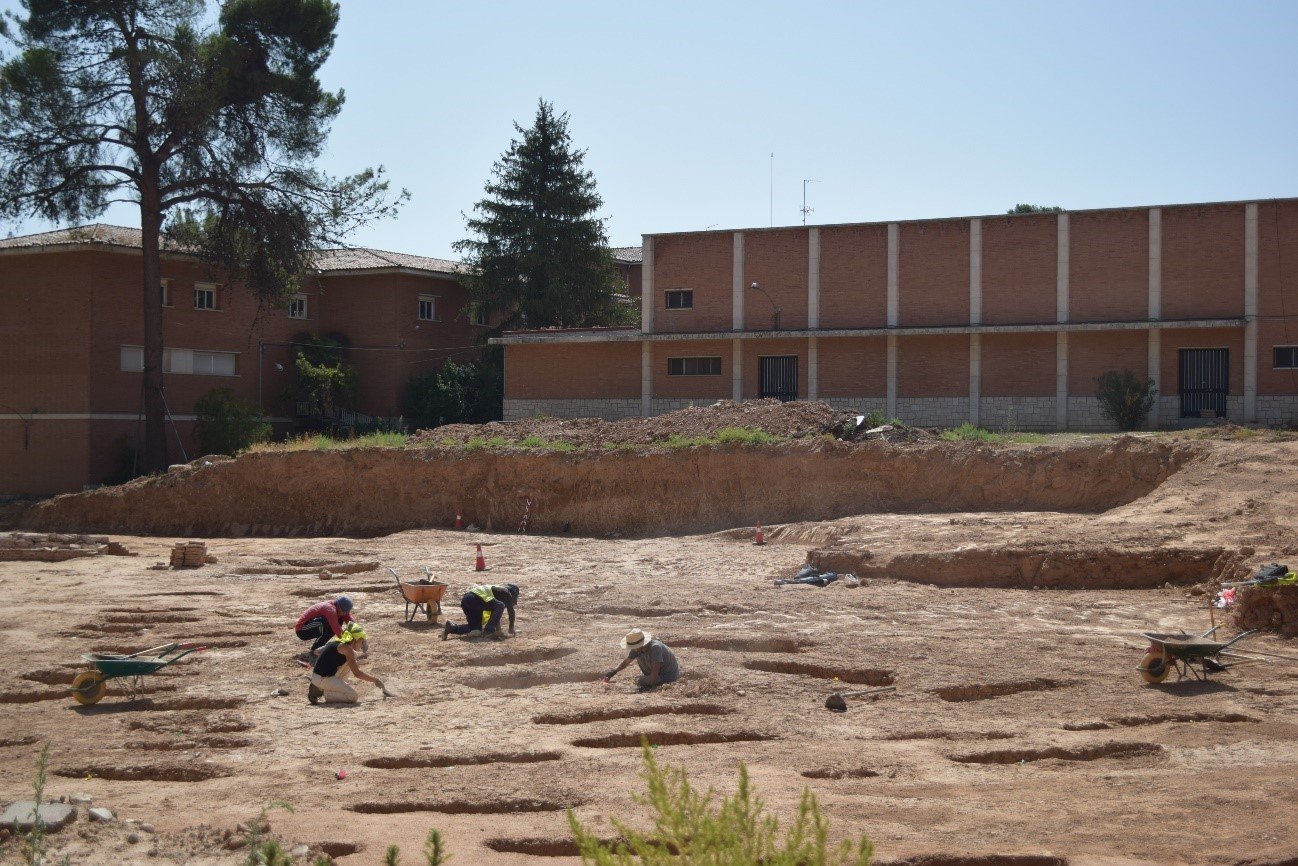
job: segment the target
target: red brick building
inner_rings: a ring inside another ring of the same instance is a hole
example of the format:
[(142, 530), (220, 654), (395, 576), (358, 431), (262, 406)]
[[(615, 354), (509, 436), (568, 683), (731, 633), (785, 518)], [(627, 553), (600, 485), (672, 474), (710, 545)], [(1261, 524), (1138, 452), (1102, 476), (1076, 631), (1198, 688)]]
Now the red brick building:
[[(192, 428), (194, 402), (212, 388), (228, 388), (284, 426), (293, 420), (293, 346), (297, 335), (345, 335), (360, 383), (356, 411), (383, 418), (399, 415), (405, 386), (410, 377), (439, 367), (448, 357), (468, 358), (479, 329), (467, 319), (465, 290), (458, 284), (459, 264), (444, 260), (366, 249), (322, 250), (289, 310), (260, 309), (252, 293), (224, 282), (201, 263), (175, 250), (163, 254), (165, 393), (176, 431), (168, 424), (172, 460), (198, 456)], [(76, 490), (112, 475), (130, 457), (139, 427), (143, 324), (140, 276), (140, 238), (138, 229), (96, 225), (0, 241), (0, 494), (44, 494)]]
[(994, 429), (1103, 429), (1094, 380), (1104, 371), (1129, 369), (1154, 380), (1161, 394), (1150, 424), (1169, 425), (1206, 415), (1271, 424), (1298, 422), (1298, 202), (1287, 199), (804, 227), (645, 235), (643, 247), (642, 328), (512, 333), (492, 341), (506, 346), (505, 418), (650, 415), (719, 399), (808, 398), (862, 411), (877, 410), (919, 425), (957, 425), (966, 421)]

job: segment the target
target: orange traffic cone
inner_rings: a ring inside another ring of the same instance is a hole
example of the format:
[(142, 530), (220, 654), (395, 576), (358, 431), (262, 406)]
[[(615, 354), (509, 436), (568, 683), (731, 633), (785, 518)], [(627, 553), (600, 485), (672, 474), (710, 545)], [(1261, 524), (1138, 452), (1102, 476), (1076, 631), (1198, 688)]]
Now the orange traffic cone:
[(454, 530), (461, 530), (463, 527), (462, 517), (461, 513), (457, 512), (454, 523)]
[(476, 552), (475, 571), (480, 572), (487, 570), (481, 544), (477, 544), (476, 547)]
[(762, 525), (759, 521), (757, 525), (755, 535), (754, 544), (759, 545), (765, 545), (765, 540)]

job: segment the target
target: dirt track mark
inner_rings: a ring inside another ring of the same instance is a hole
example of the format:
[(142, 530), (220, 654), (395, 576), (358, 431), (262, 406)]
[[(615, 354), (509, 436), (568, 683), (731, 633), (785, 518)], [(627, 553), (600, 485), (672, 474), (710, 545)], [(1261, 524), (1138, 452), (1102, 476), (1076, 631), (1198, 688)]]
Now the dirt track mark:
[(230, 709), (242, 706), (247, 703), (246, 699), (240, 698), (206, 698), (186, 697), (147, 702), (151, 705), (140, 708), (155, 711), (207, 710)]
[(803, 777), (815, 779), (830, 779), (834, 780), (846, 778), (870, 778), (880, 776), (879, 772), (864, 768), (845, 769), (839, 768), (821, 768), (800, 772)]
[(547, 839), (543, 838), (497, 838), (487, 840), (484, 844), (488, 849), (501, 853), (521, 854), (536, 857), (578, 857), (580, 852), (576, 842), (570, 838)]
[(572, 746), (584, 748), (639, 748), (644, 739), (652, 746), (692, 745), (778, 740), (777, 736), (748, 731), (728, 732), (652, 732), (615, 734), (577, 739), (572, 742)]
[(1028, 763), (1042, 760), (1053, 759), (1069, 761), (1090, 761), (1105, 758), (1125, 759), (1157, 754), (1163, 751), (1162, 745), (1150, 743), (1107, 743), (1102, 745), (1069, 748), (1055, 747), (1041, 749), (1003, 750), (956, 756), (951, 756), (951, 760), (963, 763), (998, 764)]
[(785, 638), (741, 638), (711, 637), (686, 637), (675, 639), (665, 639), (666, 644), (674, 648), (694, 648), (719, 651), (765, 653), (800, 653), (810, 646), (811, 642)]
[(561, 760), (562, 754), (558, 752), (543, 752), (501, 753), (486, 753), (478, 755), (440, 755), (392, 757), (384, 757), (369, 759), (362, 762), (365, 767), (385, 769), (436, 768), (495, 764), (500, 763), (535, 763)]
[(614, 709), (598, 709), (568, 713), (541, 714), (532, 718), (533, 724), (556, 725), (570, 725), (640, 717), (655, 715), (700, 715), (711, 716), (730, 715), (734, 710), (719, 705), (707, 704), (692, 704), (676, 706), (655, 706)]
[(128, 729), (158, 733), (188, 735), (193, 729), (201, 729), (207, 734), (226, 734), (243, 733), (254, 729), (256, 725), (237, 718), (229, 718), (213, 717), (206, 713), (195, 712), (191, 716), (151, 717), (131, 720), (127, 725)]
[(33, 744), (41, 740), (39, 736), (32, 735), (9, 738), (0, 738), (0, 748), (6, 748), (22, 746)]
[(554, 648), (550, 649), (527, 650), (467, 659), (461, 662), (461, 666), (472, 667), (484, 667), (503, 666), (517, 664), (531, 664), (546, 661), (554, 661), (576, 653), (576, 648)]
[(245, 748), (251, 745), (252, 741), (247, 738), (232, 736), (203, 736), (193, 739), (181, 739), (150, 741), (135, 741), (126, 744), (126, 748), (134, 750), (151, 751), (179, 751), (203, 749), (238, 749)]
[(78, 767), (61, 768), (54, 770), (54, 774), (62, 777), (83, 779), (91, 777), (114, 781), (200, 782), (232, 775), (232, 771), (224, 768), (207, 765), (191, 764), (182, 765), (141, 765), (137, 766), (97, 765)]
[(477, 689), (524, 689), (542, 686), (584, 682), (593, 683), (598, 681), (598, 675), (587, 672), (579, 673), (562, 673), (544, 674), (523, 670), (516, 673), (498, 675), (464, 682), (467, 686)]
[(136, 624), (140, 626), (149, 626), (161, 624), (175, 624), (200, 622), (204, 618), (180, 613), (164, 613), (141, 612), (137, 614), (115, 614), (104, 617), (107, 624)]
[(1038, 678), (1033, 680), (946, 687), (933, 690), (938, 697), (947, 702), (962, 702), (992, 699), (1025, 692), (1051, 690), (1066, 687), (1068, 683), (1042, 678)]
[(362, 814), (394, 814), (418, 812), (432, 812), (446, 814), (506, 814), (536, 812), (560, 812), (582, 804), (578, 802), (565, 802), (537, 799), (494, 799), (479, 801), (417, 801), (361, 802), (344, 808)]
[(392, 584), (379, 584), (351, 587), (336, 587), (326, 583), (322, 583), (313, 588), (293, 589), (289, 594), (295, 597), (308, 598), (319, 596), (328, 596), (396, 592), (395, 580)]
[(837, 680), (843, 683), (873, 686), (884, 686), (894, 684), (893, 672), (885, 670), (855, 669), (843, 668), (807, 663), (781, 660), (752, 659), (744, 662), (744, 667), (750, 670), (774, 673), (794, 674), (829, 680)]
[(1195, 712), (1190, 713), (1129, 716), (1100, 721), (1068, 723), (1062, 725), (1063, 730), (1074, 731), (1102, 730), (1120, 727), (1146, 726), (1167, 723), (1205, 722), (1232, 723), (1257, 723), (1258, 719), (1239, 713), (1221, 713)]
[(192, 612), (201, 610), (199, 607), (170, 607), (153, 610), (141, 610), (132, 608), (118, 607), (101, 608), (100, 613), (121, 614), (129, 614), (142, 617), (148, 617), (161, 614), (184, 613)]
[(148, 593), (142, 595), (142, 597), (198, 597), (202, 596), (211, 597), (222, 597), (223, 593), (205, 590), (191, 590), (189, 591), (172, 591)]
[(1068, 861), (1064, 858), (1046, 855), (922, 855), (901, 860), (878, 863), (877, 866), (1067, 866)]
[(69, 692), (65, 690), (55, 690), (51, 691), (40, 691), (6, 692), (0, 693), (0, 704), (34, 703), (43, 701), (69, 698)]
[(967, 732), (963, 733), (934, 730), (932, 731), (898, 732), (881, 736), (880, 740), (891, 741), (903, 741), (933, 739), (952, 740), (960, 739), (989, 740), (1012, 739), (1014, 734), (1006, 732)]
[(324, 854), (331, 858), (339, 858), (358, 853), (365, 848), (358, 843), (342, 842), (319, 842), (314, 845)]
[(139, 632), (147, 628), (149, 624), (140, 622), (132, 624), (124, 623), (103, 623), (93, 622), (78, 625), (72, 635), (86, 637), (96, 637), (102, 633), (116, 634), (121, 633), (132, 633)]

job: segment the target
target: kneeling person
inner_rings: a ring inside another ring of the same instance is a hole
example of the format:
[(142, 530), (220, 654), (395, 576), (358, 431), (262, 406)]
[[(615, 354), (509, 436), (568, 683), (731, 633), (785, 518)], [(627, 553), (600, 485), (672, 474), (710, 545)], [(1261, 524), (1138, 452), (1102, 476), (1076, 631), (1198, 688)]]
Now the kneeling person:
[(310, 703), (315, 704), (322, 698), (329, 702), (356, 703), (359, 696), (355, 688), (342, 678), (349, 670), (357, 679), (372, 683), (387, 694), (387, 690), (382, 681), (363, 672), (357, 663), (356, 645), (360, 643), (363, 655), (367, 636), (357, 624), (349, 623), (344, 627), (341, 635), (325, 644), (315, 661), (310, 678), (308, 697)]
[(636, 680), (636, 684), (642, 689), (648, 689), (677, 680), (680, 675), (679, 663), (670, 648), (647, 632), (639, 629), (634, 629), (620, 642), (620, 646), (628, 651), (628, 656), (615, 668), (606, 673), (605, 680), (610, 680), (618, 673), (634, 661), (638, 664), (642, 674)]
[(474, 585), (462, 596), (461, 607), (466, 619), (465, 625), (454, 625), (449, 620), (445, 621), (442, 639), (446, 640), (450, 634), (465, 635), (480, 629), (484, 635), (491, 635), (498, 639), (505, 639), (500, 627), (503, 614), (507, 611), (509, 619), (509, 634), (515, 634), (515, 609), (519, 596), (519, 586), (512, 584), (499, 585)]

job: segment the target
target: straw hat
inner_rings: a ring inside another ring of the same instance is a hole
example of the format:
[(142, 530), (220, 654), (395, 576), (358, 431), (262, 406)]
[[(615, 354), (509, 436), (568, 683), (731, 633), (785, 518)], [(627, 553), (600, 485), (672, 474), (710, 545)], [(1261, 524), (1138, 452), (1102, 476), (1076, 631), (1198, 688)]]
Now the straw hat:
[(652, 633), (638, 629), (633, 629), (621, 640), (620, 645), (623, 649), (638, 649), (648, 644), (654, 637)]

